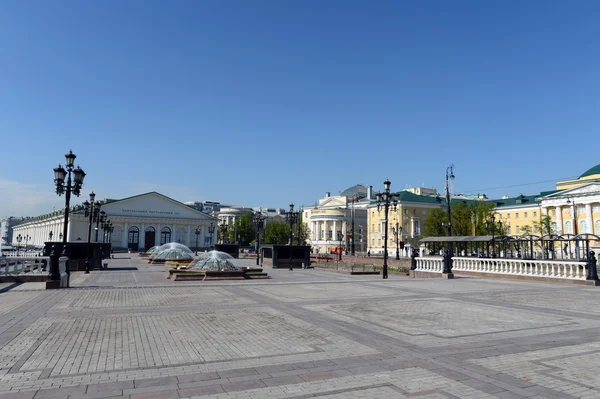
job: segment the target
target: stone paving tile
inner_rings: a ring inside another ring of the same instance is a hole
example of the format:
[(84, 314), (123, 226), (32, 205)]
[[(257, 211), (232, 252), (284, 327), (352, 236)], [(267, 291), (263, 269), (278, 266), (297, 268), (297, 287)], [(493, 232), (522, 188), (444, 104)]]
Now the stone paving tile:
[[(109, 260), (111, 265), (131, 270), (95, 271), (85, 277), (73, 276), (76, 288), (57, 291), (9, 291), (0, 293), (0, 399), (58, 397), (85, 399), (119, 397), (124, 399), (198, 397), (221, 398), (302, 398), (320, 396), (331, 398), (464, 398), (521, 397), (600, 398), (600, 378), (596, 366), (600, 363), (599, 312), (582, 312), (581, 302), (600, 310), (600, 298), (595, 289), (538, 283), (462, 278), (453, 281), (413, 280), (394, 275), (384, 282), (380, 277), (339, 275), (308, 270), (268, 270), (271, 280), (178, 283), (165, 279), (164, 268), (124, 258)], [(240, 265), (253, 265), (252, 260), (240, 260)]]

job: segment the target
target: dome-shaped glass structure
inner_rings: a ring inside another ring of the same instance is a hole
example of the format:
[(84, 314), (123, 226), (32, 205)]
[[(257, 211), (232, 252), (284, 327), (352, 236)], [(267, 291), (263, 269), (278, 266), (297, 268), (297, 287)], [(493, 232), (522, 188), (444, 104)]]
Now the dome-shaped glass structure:
[(159, 250), (171, 249), (175, 249), (183, 251), (193, 255), (193, 251), (191, 250), (186, 246), (182, 244), (174, 242), (170, 242), (162, 245), (159, 248)]
[(213, 250), (202, 255), (201, 259), (190, 265), (187, 269), (190, 270), (201, 270), (205, 271), (208, 270), (213, 271), (236, 270), (240, 269), (234, 265), (231, 260), (234, 259), (231, 255), (223, 252)]
[(181, 261), (186, 260), (193, 260), (193, 253), (189, 253), (180, 249), (172, 248), (168, 249), (163, 249), (153, 254), (152, 259), (154, 261), (158, 261), (179, 260)]

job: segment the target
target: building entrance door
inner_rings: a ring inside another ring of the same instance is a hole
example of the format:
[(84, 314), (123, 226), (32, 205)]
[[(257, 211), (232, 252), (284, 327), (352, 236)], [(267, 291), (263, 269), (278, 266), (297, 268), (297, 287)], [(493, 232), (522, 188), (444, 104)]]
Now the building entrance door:
[(146, 231), (145, 234), (145, 251), (149, 250), (149, 249), (155, 245), (155, 232), (154, 230), (152, 231)]
[(150, 226), (148, 226), (145, 230), (144, 239), (145, 237), (144, 244), (144, 252), (146, 252), (155, 245), (155, 231), (154, 227)]

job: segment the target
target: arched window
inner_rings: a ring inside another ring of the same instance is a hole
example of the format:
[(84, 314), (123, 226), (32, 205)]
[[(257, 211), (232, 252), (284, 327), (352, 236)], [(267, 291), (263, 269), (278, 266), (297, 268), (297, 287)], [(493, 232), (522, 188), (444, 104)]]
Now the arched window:
[(148, 232), (155, 232), (155, 228), (151, 226), (148, 226), (145, 231)]
[(131, 244), (138, 244), (139, 242), (139, 228), (135, 226), (133, 226), (129, 228), (128, 233), (128, 243)]
[(587, 228), (587, 222), (584, 220), (583, 220), (579, 222), (579, 229), (578, 233), (580, 234), (584, 234), (588, 233)]
[(551, 229), (553, 234), (558, 234), (557, 223), (555, 222), (551, 222)]
[(565, 224), (565, 233), (568, 234), (573, 234), (572, 225), (571, 221), (566, 221)]
[(600, 219), (598, 219), (597, 221), (596, 219), (595, 226), (595, 230), (594, 234), (598, 235), (599, 233), (600, 235)]
[(160, 243), (162, 246), (163, 244), (171, 242), (171, 229), (167, 227), (163, 227), (161, 230), (161, 234)]

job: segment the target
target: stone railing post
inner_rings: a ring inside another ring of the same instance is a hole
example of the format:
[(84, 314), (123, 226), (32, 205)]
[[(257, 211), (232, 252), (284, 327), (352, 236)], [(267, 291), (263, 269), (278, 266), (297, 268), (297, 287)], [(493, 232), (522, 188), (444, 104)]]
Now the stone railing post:
[(49, 271), (48, 280), (46, 284), (46, 289), (55, 289), (60, 288), (61, 278), (59, 267), (59, 259), (60, 255), (58, 253), (58, 249), (56, 245), (52, 245), (50, 256), (49, 267)]

